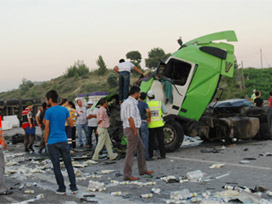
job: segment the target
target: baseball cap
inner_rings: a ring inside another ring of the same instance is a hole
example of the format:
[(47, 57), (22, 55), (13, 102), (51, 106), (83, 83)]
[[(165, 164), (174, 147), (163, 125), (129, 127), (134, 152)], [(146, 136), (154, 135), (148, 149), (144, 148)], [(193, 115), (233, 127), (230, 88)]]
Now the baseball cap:
[(155, 96), (152, 90), (149, 90), (147, 94), (148, 97), (154, 97)]
[(30, 106), (34, 104), (32, 102), (28, 102), (27, 101), (26, 106)]
[(90, 100), (90, 102), (89, 100), (87, 104), (89, 105), (94, 104), (92, 100)]

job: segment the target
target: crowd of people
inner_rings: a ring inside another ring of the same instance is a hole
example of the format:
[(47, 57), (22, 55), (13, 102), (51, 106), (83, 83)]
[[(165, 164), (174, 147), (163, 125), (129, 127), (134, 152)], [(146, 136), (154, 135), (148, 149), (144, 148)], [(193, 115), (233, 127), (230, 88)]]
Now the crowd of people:
[[(261, 96), (261, 91), (259, 90), (258, 92), (255, 88), (253, 91), (253, 94), (251, 96), (251, 101), (253, 102), (254, 106), (259, 107), (264, 107), (264, 102), (262, 98), (261, 99), (262, 94)], [(268, 103), (268, 107), (272, 107), (272, 92), (270, 92), (269, 95), (269, 97), (267, 101)]]
[[(45, 150), (53, 164), (53, 170), (58, 187), (56, 194), (65, 194), (66, 188), (60, 166), (60, 156), (63, 159), (68, 175), (70, 183), (70, 189), (73, 193), (77, 193), (78, 189), (76, 183), (76, 179), (71, 159), (71, 153), (74, 153), (75, 148), (85, 148), (89, 150), (94, 150), (92, 159), (99, 162), (99, 154), (105, 146), (110, 160), (120, 159), (120, 155), (113, 150), (113, 146), (108, 129), (110, 125), (110, 117), (107, 110), (108, 106), (108, 102), (106, 98), (102, 98), (99, 102), (98, 106), (94, 107), (94, 101), (88, 101), (88, 109), (84, 106), (81, 99), (76, 99), (76, 105), (72, 102), (63, 97), (59, 104), (59, 95), (54, 89), (46, 93), (46, 102), (44, 102), (34, 118), (33, 115), (33, 104), (28, 102), (22, 114), (22, 127), (25, 131), (24, 144), (24, 148), (25, 152), (34, 152), (33, 144), (34, 146), (36, 128), (34, 123), (41, 128), (42, 135), (40, 143), (39, 152), (41, 155)], [(155, 95), (151, 90), (147, 93), (140, 93), (140, 88), (134, 85), (129, 91), (130, 75), (130, 71), (133, 69), (143, 75), (142, 71), (131, 63), (120, 60), (120, 62), (114, 69), (119, 75), (119, 100), (121, 108), (120, 115), (122, 121), (124, 134), (127, 139), (126, 154), (125, 163), (123, 171), (124, 180), (138, 180), (141, 178), (132, 176), (132, 170), (134, 157), (137, 156), (139, 175), (151, 175), (154, 171), (147, 170), (146, 160), (154, 160), (153, 155), (156, 137), (159, 145), (160, 157), (157, 159), (165, 159), (165, 153), (163, 127), (163, 114), (167, 114), (167, 110), (162, 102), (155, 99)], [(93, 134), (95, 137), (96, 145), (93, 144)], [(2, 180), (0, 175), (0, 188), (2, 185)], [(83, 130), (85, 134), (85, 139), (83, 139)], [(5, 189), (6, 194), (11, 192)], [(1, 151), (0, 153), (0, 164), (1, 162)], [(6, 148), (6, 142), (3, 147)], [(77, 139), (78, 145), (75, 144)], [(149, 102), (145, 102), (148, 98)]]

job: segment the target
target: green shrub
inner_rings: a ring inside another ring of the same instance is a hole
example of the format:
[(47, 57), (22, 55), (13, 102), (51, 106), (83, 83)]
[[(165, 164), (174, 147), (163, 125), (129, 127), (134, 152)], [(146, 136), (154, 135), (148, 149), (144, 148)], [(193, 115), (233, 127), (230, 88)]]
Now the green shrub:
[(111, 73), (108, 75), (107, 82), (108, 83), (110, 87), (114, 87), (117, 86), (117, 76), (115, 74)]
[(89, 69), (84, 63), (84, 61), (82, 61), (78, 60), (78, 61), (73, 64), (75, 65), (68, 67), (70, 68), (67, 68), (65, 75), (66, 78), (75, 77), (83, 76), (88, 74), (89, 73)]

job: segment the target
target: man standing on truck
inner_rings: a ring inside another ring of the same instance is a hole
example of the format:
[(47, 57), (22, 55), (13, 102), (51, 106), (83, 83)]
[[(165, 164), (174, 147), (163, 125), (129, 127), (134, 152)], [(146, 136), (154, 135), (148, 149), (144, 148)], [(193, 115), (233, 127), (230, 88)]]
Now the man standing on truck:
[(155, 95), (151, 89), (147, 94), (149, 99), (148, 105), (150, 109), (151, 115), (151, 119), (149, 125), (148, 123), (149, 133), (149, 160), (153, 160), (153, 153), (155, 142), (155, 137), (156, 137), (159, 145), (160, 157), (157, 159), (164, 159), (166, 158), (165, 154), (166, 154), (165, 150), (164, 141), (164, 133), (163, 131), (164, 123), (162, 114), (168, 114), (165, 106), (161, 101), (155, 100)]
[(130, 76), (131, 69), (132, 69), (136, 71), (143, 76), (143, 72), (132, 63), (130, 62), (125, 62), (125, 60), (124, 59), (120, 59), (118, 65), (114, 67), (114, 71), (119, 74), (119, 102), (121, 103), (126, 99), (127, 99), (129, 94)]
[(138, 158), (138, 169), (140, 175), (150, 175), (155, 171), (148, 171), (146, 165), (145, 152), (145, 148), (141, 138), (139, 134), (139, 129), (141, 126), (141, 120), (140, 113), (138, 107), (138, 103), (137, 99), (139, 98), (140, 94), (140, 88), (134, 85), (130, 90), (130, 96), (124, 102), (121, 106), (121, 112), (120, 114), (123, 125), (124, 133), (127, 138), (127, 146), (125, 162), (124, 171), (124, 180), (138, 180), (141, 178), (132, 176), (132, 171), (134, 156), (138, 150), (137, 160)]
[(27, 106), (22, 113), (22, 127), (25, 131), (24, 144), (25, 148), (25, 152), (29, 152), (30, 149), (33, 153), (34, 151), (33, 146), (35, 139), (35, 126), (34, 121), (32, 115), (32, 111), (33, 105), (31, 102), (27, 102), (26, 105)]

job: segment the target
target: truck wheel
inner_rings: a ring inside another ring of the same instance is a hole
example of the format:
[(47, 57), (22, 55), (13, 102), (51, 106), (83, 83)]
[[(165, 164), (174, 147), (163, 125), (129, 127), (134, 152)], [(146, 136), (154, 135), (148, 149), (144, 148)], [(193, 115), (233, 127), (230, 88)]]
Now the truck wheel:
[(170, 120), (172, 121), (167, 122), (164, 127), (164, 138), (165, 148), (166, 152), (172, 152), (180, 148), (181, 145), (184, 139), (184, 134), (183, 129), (180, 123), (174, 120)]

